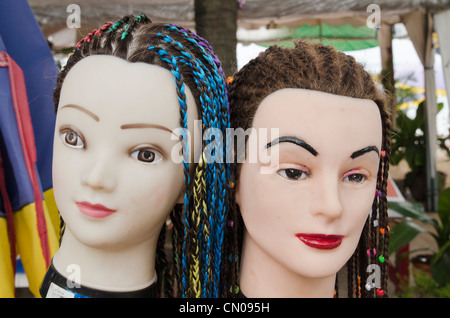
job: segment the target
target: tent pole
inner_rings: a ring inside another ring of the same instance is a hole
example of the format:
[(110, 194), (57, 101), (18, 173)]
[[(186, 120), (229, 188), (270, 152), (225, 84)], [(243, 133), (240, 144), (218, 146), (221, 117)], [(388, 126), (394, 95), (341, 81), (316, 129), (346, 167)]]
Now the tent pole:
[(429, 12), (424, 13), (418, 12), (413, 12), (403, 17), (402, 20), (408, 31), (409, 36), (413, 44), (424, 67), (425, 95), (425, 103), (424, 107), (425, 119), (425, 131), (424, 131), (426, 147), (426, 205), (427, 211), (435, 211), (437, 208), (437, 201), (438, 195), (437, 182), (436, 155), (437, 143), (436, 120), (437, 108), (435, 88), (434, 59), (434, 50), (432, 41), (433, 21)]
[[(442, 57), (442, 63), (444, 75), (446, 89), (447, 95), (448, 105), (450, 105), (450, 38), (447, 33), (450, 28), (450, 9), (448, 9), (434, 14), (434, 22), (435, 27), (439, 40), (440, 53)], [(450, 121), (450, 111), (449, 113), (449, 123)]]
[(427, 140), (426, 146), (427, 151), (426, 155), (427, 167), (427, 185), (429, 185), (427, 193), (427, 207), (428, 211), (436, 211), (438, 198), (437, 179), (436, 154), (437, 142), (436, 121), (437, 109), (434, 66), (434, 58), (435, 50), (432, 41), (433, 21), (430, 13), (425, 14), (425, 37), (426, 41), (425, 48), (425, 63), (424, 67), (425, 85), (425, 99), (426, 103), (425, 112), (425, 125)]
[[(381, 64), (382, 68), (381, 73), (381, 82), (385, 90), (389, 91), (392, 95), (395, 101), (395, 82), (394, 78), (393, 55), (392, 45), (393, 31), (393, 26), (388, 24), (382, 23), (380, 27), (377, 31), (377, 37), (379, 44), (380, 48)], [(395, 123), (396, 109), (395, 108), (388, 110), (390, 111), (392, 128), (395, 128)]]

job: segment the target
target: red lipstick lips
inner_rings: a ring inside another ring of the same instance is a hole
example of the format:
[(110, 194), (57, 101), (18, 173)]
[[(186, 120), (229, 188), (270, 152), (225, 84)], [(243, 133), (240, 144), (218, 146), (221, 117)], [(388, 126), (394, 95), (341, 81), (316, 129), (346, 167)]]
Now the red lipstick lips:
[(100, 204), (92, 204), (88, 202), (76, 202), (76, 204), (80, 211), (84, 214), (91, 217), (98, 218), (103, 218), (108, 216), (117, 211), (115, 210), (110, 209)]
[(342, 242), (343, 235), (333, 235), (317, 234), (313, 234), (299, 233), (295, 236), (308, 246), (319, 249), (323, 249), (327, 250), (337, 248)]

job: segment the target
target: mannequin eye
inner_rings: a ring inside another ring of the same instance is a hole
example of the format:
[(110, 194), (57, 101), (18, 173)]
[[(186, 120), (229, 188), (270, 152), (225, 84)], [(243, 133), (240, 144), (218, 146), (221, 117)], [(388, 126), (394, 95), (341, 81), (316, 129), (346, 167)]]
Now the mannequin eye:
[(276, 173), (284, 178), (291, 180), (303, 180), (307, 178), (308, 177), (308, 173), (305, 171), (299, 169), (295, 169), (291, 168), (290, 169), (286, 169), (280, 170)]
[(139, 161), (141, 161), (145, 163), (155, 164), (162, 160), (162, 156), (159, 153), (152, 149), (146, 148), (142, 149), (139, 149), (132, 152), (131, 153), (131, 157)]
[(364, 183), (367, 179), (368, 178), (364, 175), (360, 173), (354, 173), (351, 172), (344, 175), (343, 181), (346, 182), (350, 182), (358, 184), (360, 184)]
[(79, 149), (84, 147), (84, 143), (82, 137), (79, 136), (75, 131), (71, 130), (63, 130), (60, 135), (62, 140), (66, 145), (70, 147)]

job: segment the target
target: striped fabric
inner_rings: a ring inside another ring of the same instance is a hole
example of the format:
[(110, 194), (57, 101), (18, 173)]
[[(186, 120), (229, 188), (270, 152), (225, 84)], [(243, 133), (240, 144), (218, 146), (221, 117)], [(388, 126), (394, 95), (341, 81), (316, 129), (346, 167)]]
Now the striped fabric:
[(50, 50), (26, 0), (13, 1), (4, 1), (0, 3), (0, 177), (0, 297), (14, 297), (15, 286), (14, 281), (16, 266), (16, 258), (20, 256), (29, 284), (29, 288), (34, 295), (39, 297), (38, 289), (50, 263), (52, 257), (58, 247), (58, 234), (59, 222), (57, 209), (53, 198), (51, 178), (51, 169), (53, 134), (55, 115), (53, 109), (52, 92), (56, 78), (57, 72)]

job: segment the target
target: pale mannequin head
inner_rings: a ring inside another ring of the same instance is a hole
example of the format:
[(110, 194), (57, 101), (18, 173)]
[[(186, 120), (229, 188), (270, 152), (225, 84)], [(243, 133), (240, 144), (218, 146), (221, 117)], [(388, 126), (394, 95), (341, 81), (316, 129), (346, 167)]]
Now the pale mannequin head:
[[(197, 191), (195, 174), (210, 169), (224, 169), (222, 163), (198, 167), (198, 159), (193, 156), (204, 148), (206, 140), (194, 145), (194, 138), (184, 140), (180, 130), (187, 130), (192, 137), (196, 119), (202, 122), (201, 132), (212, 125), (206, 118), (205, 111), (213, 118), (220, 117), (223, 121), (213, 127), (224, 130), (228, 123), (228, 106), (225, 91), (225, 80), (218, 60), (208, 43), (191, 31), (169, 24), (153, 24), (145, 15), (125, 17), (114, 23), (108, 23), (93, 31), (77, 45), (65, 68), (59, 75), (54, 95), (57, 116), (54, 140), (53, 178), (55, 199), (64, 225), (61, 246), (53, 260), (55, 267), (63, 273), (68, 264), (78, 264), (82, 272), (81, 283), (86, 286), (103, 290), (120, 291), (135, 290), (149, 285), (158, 277), (158, 290), (167, 296), (190, 295), (202, 289), (214, 294), (214, 277), (192, 281), (191, 268), (179, 265), (195, 257), (201, 261), (214, 252), (197, 246), (199, 234), (183, 230), (188, 226), (193, 230), (205, 224), (184, 216), (194, 211), (192, 193)], [(170, 215), (173, 225), (173, 253), (177, 255), (169, 268), (164, 249), (166, 221)], [(228, 181), (213, 179), (205, 180), (209, 191), (228, 191)], [(218, 205), (214, 200), (206, 201), (206, 190), (195, 197), (206, 205)], [(224, 213), (224, 208), (211, 212), (211, 218), (201, 222), (213, 222)], [(209, 269), (221, 266), (212, 260), (202, 268)], [(215, 98), (205, 101), (205, 95)]]
[[(155, 250), (161, 227), (176, 203), (181, 201), (184, 185), (182, 164), (173, 161), (170, 153), (179, 140), (171, 138), (172, 132), (179, 127), (179, 108), (173, 76), (169, 71), (160, 67), (143, 63), (131, 63), (117, 57), (96, 55), (88, 57), (79, 62), (68, 74), (62, 87), (54, 139), (53, 178), (55, 199), (61, 214), (66, 223), (66, 230), (87, 246), (103, 249), (118, 249), (129, 248), (151, 239)], [(98, 217), (82, 214), (76, 205), (82, 202), (101, 205), (117, 211), (106, 217)], [(193, 127), (193, 121), (197, 118), (195, 102), (187, 87), (189, 127)], [(96, 85), (105, 78), (117, 78), (108, 85)], [(133, 83), (127, 78), (134, 78)]]
[[(257, 131), (261, 128), (279, 128), (280, 142), (271, 146), (272, 151), (278, 151), (280, 165), (273, 167), (272, 173), (261, 173), (261, 163), (243, 163), (240, 169), (239, 181), (236, 188), (236, 201), (239, 206), (245, 227), (241, 271), (248, 271), (252, 275), (242, 275), (240, 286), (245, 295), (257, 297), (294, 297), (296, 292), (300, 295), (305, 286), (301, 279), (307, 280), (331, 278), (332, 285), (329, 296), (333, 295), (335, 275), (353, 254), (358, 244), (363, 227), (370, 212), (375, 193), (382, 137), (382, 126), (378, 108), (373, 101), (346, 97), (301, 89), (282, 89), (271, 94), (261, 103), (255, 115), (252, 127)], [(309, 234), (336, 235), (330, 242), (319, 241), (309, 238)], [(309, 150), (292, 142), (294, 137), (305, 142), (313, 148)], [(366, 152), (352, 159), (352, 154), (365, 149), (377, 149)], [(298, 238), (299, 234), (307, 234), (308, 245)], [(273, 273), (258, 279), (253, 277), (264, 272)], [(311, 296), (320, 294), (311, 289)], [(264, 146), (260, 145), (259, 151), (264, 151)]]
[[(62, 253), (56, 255), (54, 262), (59, 265), (66, 250), (70, 251), (80, 245), (98, 253), (137, 249), (146, 257), (154, 258), (160, 230), (176, 203), (182, 200), (184, 185), (182, 164), (173, 162), (171, 152), (179, 140), (171, 138), (172, 133), (179, 125), (179, 108), (173, 76), (169, 71), (160, 67), (143, 63), (131, 63), (114, 56), (90, 56), (77, 63), (68, 74), (62, 87), (56, 122), (54, 141), (53, 178), (55, 201), (66, 224)], [(88, 284), (102, 286), (105, 279), (97, 270), (81, 268)], [(193, 128), (193, 121), (197, 118), (195, 102), (189, 89), (187, 89), (188, 116)], [(101, 204), (114, 213), (105, 213), (94, 211), (83, 206)], [(143, 283), (154, 281), (154, 266), (146, 266), (147, 276)], [(131, 281), (129, 277), (123, 281), (115, 280), (115, 286), (125, 288)], [(117, 78), (108, 85), (96, 85), (105, 78)], [(129, 253), (123, 253), (121, 257), (130, 257)], [(133, 82), (126, 80), (133, 77)]]
[[(268, 137), (269, 144), (258, 143), (258, 154), (269, 151), (278, 154), (276, 164), (259, 161), (255, 163), (249, 162), (249, 146), (247, 141), (246, 161), (233, 166), (236, 207), (231, 210), (225, 250), (230, 254), (229, 270), (224, 272), (225, 280), (230, 283), (229, 296), (235, 296), (240, 290), (247, 297), (334, 297), (337, 272), (348, 263), (349, 298), (357, 291), (356, 296), (370, 297), (376, 294), (375, 288), (365, 291), (364, 284), (353, 285), (357, 280), (364, 282), (367, 276), (366, 268), (369, 263), (377, 263), (382, 269), (380, 294), (385, 293), (387, 267), (366, 253), (369, 244), (387, 257), (388, 236), (380, 235), (376, 226), (387, 228), (386, 184), (389, 155), (389, 126), (388, 101), (367, 72), (350, 57), (328, 46), (298, 42), (293, 50), (272, 46), (241, 69), (234, 77), (229, 89), (231, 124), (233, 128), (253, 129), (252, 134), (264, 130), (278, 129), (277, 137)], [(243, 156), (236, 148), (236, 157)]]

